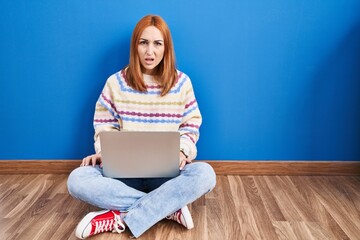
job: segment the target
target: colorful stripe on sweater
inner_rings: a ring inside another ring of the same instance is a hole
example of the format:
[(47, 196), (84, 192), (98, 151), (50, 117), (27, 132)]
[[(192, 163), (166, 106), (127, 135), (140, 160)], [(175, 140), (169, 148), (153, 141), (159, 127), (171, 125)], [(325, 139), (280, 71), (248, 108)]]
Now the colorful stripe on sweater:
[(144, 75), (144, 81), (148, 90), (147, 92), (140, 92), (131, 88), (127, 83), (124, 75), (125, 71), (122, 70), (109, 77), (97, 102), (94, 117), (95, 139), (95, 148), (97, 153), (101, 150), (98, 136), (101, 131), (179, 131), (181, 136), (181, 148), (189, 149), (190, 157), (195, 158), (197, 152), (196, 143), (199, 137), (199, 129), (202, 122), (202, 119), (195, 96), (190, 78), (185, 74), (179, 71), (176, 83), (166, 96), (160, 96), (161, 87), (148, 75)]

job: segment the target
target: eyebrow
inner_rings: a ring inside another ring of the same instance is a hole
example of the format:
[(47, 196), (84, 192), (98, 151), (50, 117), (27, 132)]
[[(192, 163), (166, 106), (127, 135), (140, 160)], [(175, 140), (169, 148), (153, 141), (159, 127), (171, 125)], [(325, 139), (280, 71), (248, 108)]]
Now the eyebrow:
[[(154, 40), (154, 42), (164, 42), (164, 40)], [(140, 38), (140, 40), (145, 41), (149, 41), (149, 40), (144, 38)]]

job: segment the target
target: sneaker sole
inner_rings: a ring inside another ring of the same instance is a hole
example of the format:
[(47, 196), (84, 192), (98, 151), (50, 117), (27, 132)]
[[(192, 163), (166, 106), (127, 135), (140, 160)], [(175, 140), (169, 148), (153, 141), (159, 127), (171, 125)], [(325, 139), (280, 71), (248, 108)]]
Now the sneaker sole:
[(194, 227), (194, 223), (193, 222), (192, 217), (189, 210), (187, 206), (186, 206), (181, 209), (182, 216), (183, 214), (184, 221), (186, 224), (186, 228), (188, 229), (192, 229)]

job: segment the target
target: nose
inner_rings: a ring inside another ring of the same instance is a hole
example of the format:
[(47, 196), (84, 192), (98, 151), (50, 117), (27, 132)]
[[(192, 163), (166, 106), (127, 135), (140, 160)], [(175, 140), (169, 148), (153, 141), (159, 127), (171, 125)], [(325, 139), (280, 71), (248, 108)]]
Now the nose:
[(148, 55), (152, 55), (153, 51), (154, 53), (154, 48), (153, 44), (148, 44), (146, 51), (147, 56)]

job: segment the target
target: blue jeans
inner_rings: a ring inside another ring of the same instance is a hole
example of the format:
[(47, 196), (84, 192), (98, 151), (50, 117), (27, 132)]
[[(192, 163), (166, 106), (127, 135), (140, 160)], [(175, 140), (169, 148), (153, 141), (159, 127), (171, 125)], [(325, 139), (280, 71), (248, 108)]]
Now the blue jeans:
[(134, 236), (138, 237), (156, 223), (184, 206), (194, 201), (214, 188), (216, 183), (216, 176), (213, 169), (209, 164), (202, 162), (187, 164), (177, 177), (171, 179), (161, 178), (133, 179), (116, 179), (104, 177), (101, 168), (89, 166), (80, 167), (72, 171), (67, 182), (69, 193), (74, 197), (95, 206), (103, 209), (116, 210), (127, 213), (123, 220), (129, 228)]

